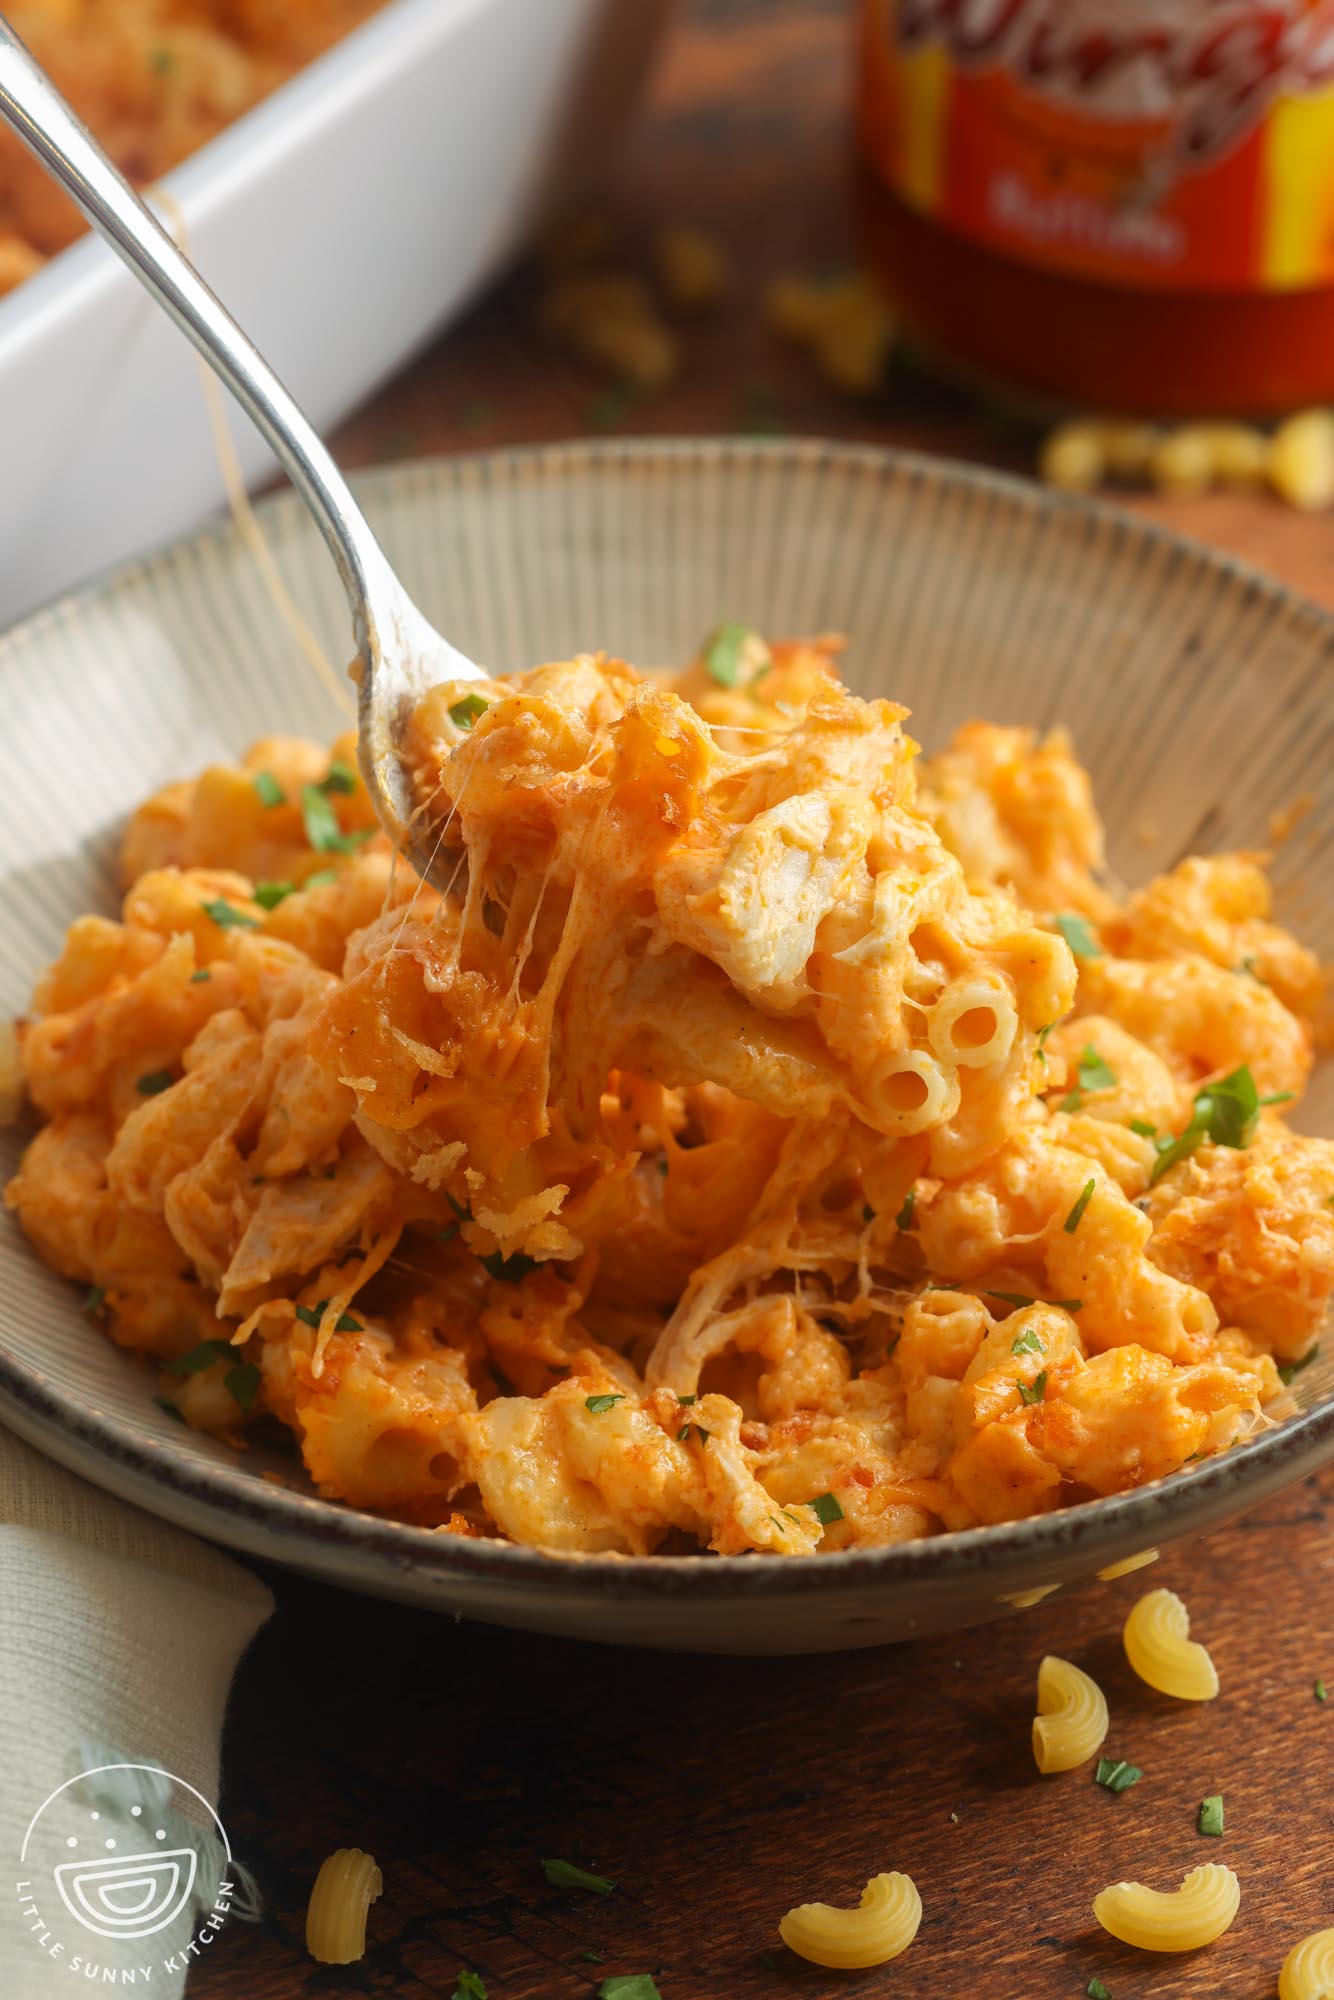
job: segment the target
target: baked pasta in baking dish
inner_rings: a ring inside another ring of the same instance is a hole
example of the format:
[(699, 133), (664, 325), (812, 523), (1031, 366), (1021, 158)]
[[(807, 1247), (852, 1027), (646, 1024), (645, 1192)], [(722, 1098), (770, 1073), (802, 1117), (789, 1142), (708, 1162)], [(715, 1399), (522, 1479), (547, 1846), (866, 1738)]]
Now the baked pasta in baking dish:
[(78, 919), (20, 1034), (26, 1088), (42, 1120), (7, 1197), (42, 1257), (88, 1290), (89, 1318), (161, 1369), (161, 1393), (187, 1422), (237, 1441), (255, 1420), (287, 1427), (319, 1492), (365, 1509), (557, 1552), (687, 1550), (810, 1554), (1025, 1516), (1163, 1476), (1257, 1428), (1316, 1339), (1334, 1277), (1334, 1145), (1290, 1131), (1284, 1113), (1307, 1081), (1323, 984), (1313, 956), (1271, 921), (1265, 875), (1254, 857), (1193, 859), (1132, 895), (1109, 884), (1088, 780), (1063, 736), (972, 723), (936, 759), (921, 759), (899, 708), (845, 690), (832, 639), (775, 644), (730, 627), (672, 680), (591, 655), (426, 697), (407, 744), (419, 799), (454, 877), (446, 896), (413, 878), (377, 830), (352, 749), (273, 739), (146, 802), (126, 828), (122, 917)]

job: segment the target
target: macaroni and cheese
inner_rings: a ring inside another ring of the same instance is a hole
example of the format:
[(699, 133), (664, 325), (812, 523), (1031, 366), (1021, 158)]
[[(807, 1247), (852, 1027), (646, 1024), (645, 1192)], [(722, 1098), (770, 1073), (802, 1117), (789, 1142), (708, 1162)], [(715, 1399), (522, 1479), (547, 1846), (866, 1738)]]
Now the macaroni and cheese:
[(160, 1394), (188, 1423), (239, 1443), (248, 1424), (283, 1425), (324, 1496), (464, 1535), (505, 1537), (549, 1552), (836, 1551), (1028, 1516), (1159, 1478), (1254, 1431), (1317, 1336), (1334, 1277), (1334, 1146), (1284, 1122), (1309, 1073), (1322, 980), (1313, 956), (1275, 925), (1256, 857), (1194, 858), (1132, 895), (1110, 881), (1088, 780), (1063, 736), (971, 723), (940, 756), (922, 760), (896, 705), (846, 691), (834, 639), (773, 644), (729, 626), (672, 680), (591, 655), (428, 695), (405, 743), (421, 812), (438, 836), (447, 894), (414, 879), (378, 830), (347, 739), (331, 751), (279, 738), (158, 793), (127, 825), (121, 917), (78, 917), (20, 1035), (27, 1090), (42, 1121), (6, 1197), (42, 1257), (87, 1290), (89, 1318), (161, 1370)]

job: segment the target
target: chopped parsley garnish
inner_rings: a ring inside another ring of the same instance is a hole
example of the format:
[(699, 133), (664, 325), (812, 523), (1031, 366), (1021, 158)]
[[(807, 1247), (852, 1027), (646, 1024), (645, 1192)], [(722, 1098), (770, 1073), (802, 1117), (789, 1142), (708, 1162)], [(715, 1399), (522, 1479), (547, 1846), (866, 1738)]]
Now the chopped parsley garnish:
[(326, 794), (350, 794), (356, 790), (358, 779), (356, 770), (343, 759), (333, 758), (324, 779), (320, 781), (318, 789)]
[(1259, 1098), (1259, 1104), (1262, 1108), (1292, 1102), (1296, 1093), (1289, 1091), (1283, 1092), (1271, 1093)]
[(1157, 1127), (1149, 1122), (1138, 1118), (1134, 1118), (1129, 1121), (1129, 1128), (1133, 1133), (1146, 1138), (1154, 1138), (1157, 1132)]
[(488, 710), (490, 704), (477, 694), (469, 694), (450, 706), (449, 712), (450, 718), (455, 726), (467, 732), (472, 729), (477, 719)]
[(1314, 1683), (1313, 1690), (1315, 1700), (1322, 1703), (1326, 1702), (1330, 1698), (1324, 1678), (1317, 1678)]
[(479, 1261), (493, 1279), (509, 1283), (516, 1283), (538, 1267), (538, 1261), (522, 1252), (516, 1252), (507, 1257), (497, 1251), (479, 1256)]
[(222, 928), (255, 928), (258, 921), (223, 898), (217, 898), (200, 905), (204, 912), (215, 924)]
[(99, 1285), (92, 1285), (86, 1293), (82, 1305), (83, 1312), (91, 1317), (99, 1317), (105, 1308), (106, 1289)]
[(546, 1881), (557, 1888), (575, 1888), (587, 1890), (604, 1896), (612, 1893), (616, 1885), (614, 1881), (559, 1859), (543, 1858), (541, 1864)]
[(153, 1400), (156, 1406), (182, 1424), (187, 1421), (179, 1406), (173, 1401), (165, 1397), (155, 1396)]
[(301, 792), (301, 809), (307, 840), (315, 851), (350, 853), (371, 837), (372, 828), (346, 833), (341, 831), (335, 811), (326, 792), (319, 785), (305, 785)]
[(1135, 1785), (1144, 1775), (1143, 1770), (1124, 1760), (1114, 1760), (1100, 1756), (1094, 1775), (1096, 1783), (1114, 1793), (1121, 1793)]
[(1048, 1038), (1058, 1023), (1053, 1021), (1044, 1025), (1038, 1032), (1036, 1044), (1036, 1051), (1041, 1061), (1045, 1064), (1046, 1060), (1045, 1047)]
[(605, 1393), (590, 1396), (585, 1399), (585, 1407), (588, 1412), (596, 1415), (604, 1413), (626, 1398), (624, 1394), (616, 1393)]
[(1094, 1091), (1116, 1088), (1117, 1076), (1091, 1043), (1085, 1045), (1078, 1064), (1077, 1081), (1081, 1090)]
[(290, 882), (259, 881), (254, 886), (254, 900), (266, 911), (271, 910), (293, 893), (296, 886)]
[(693, 1406), (697, 1401), (697, 1394), (683, 1395), (685, 1396), (678, 1395), (676, 1399), (678, 1403), (681, 1407), (686, 1407)]
[(1040, 1336), (1035, 1328), (1029, 1327), (1014, 1340), (1011, 1350), (1012, 1354), (1018, 1355), (1024, 1352), (1039, 1353), (1043, 1352), (1043, 1344)]
[(827, 1526), (845, 1518), (844, 1510), (836, 1497), (829, 1491), (806, 1503), (823, 1525)]
[(460, 1972), (451, 2000), (487, 2000), (487, 1988), (480, 1976), (471, 1970), (467, 1969)]
[(1191, 1119), (1180, 1135), (1157, 1137), (1154, 1142), (1159, 1155), (1150, 1177), (1153, 1183), (1178, 1164), (1190, 1157), (1204, 1140), (1234, 1149), (1245, 1149), (1254, 1137), (1261, 1102), (1249, 1067), (1245, 1063), (1226, 1076), (1196, 1092)]
[(1104, 955), (1102, 948), (1095, 938), (1086, 920), (1076, 914), (1062, 913), (1054, 916), (1053, 924), (1077, 958), (1092, 958)]
[(308, 890), (336, 883), (339, 879), (339, 872), (335, 869), (329, 868), (315, 871), (306, 877), (301, 886), (304, 890)]
[(174, 52), (166, 46), (158, 46), (149, 51), (149, 66), (156, 75), (163, 77), (171, 73), (175, 62)]
[(260, 1385), (261, 1378), (259, 1368), (250, 1362), (240, 1362), (226, 1373), (223, 1379), (224, 1386), (233, 1397), (244, 1414), (248, 1413)]
[(1095, 1190), (1095, 1178), (1090, 1178), (1086, 1183), (1064, 1222), (1063, 1226), (1064, 1232), (1073, 1234), (1077, 1230)]
[(144, 1074), (137, 1079), (136, 1088), (139, 1093), (145, 1096), (152, 1096), (160, 1094), (170, 1088), (176, 1079), (170, 1069), (163, 1069)]
[(711, 1436), (711, 1432), (699, 1424), (687, 1422), (676, 1434), (676, 1442), (684, 1442), (688, 1440), (692, 1430), (696, 1433), (701, 1444), (707, 1443)]
[[(294, 1308), (296, 1317), (301, 1323), (316, 1329), (320, 1327), (330, 1301), (326, 1298), (320, 1301), (312, 1308), (297, 1304)], [(341, 1332), (360, 1332), (364, 1330), (362, 1325), (349, 1313), (343, 1310), (335, 1323), (335, 1330)]]
[(1240, 976), (1247, 976), (1261, 983), (1265, 983), (1257, 969), (1257, 963), (1255, 957), (1251, 954), (1245, 954), (1236, 966), (1231, 969)]
[(1280, 1380), (1286, 1385), (1291, 1383), (1294, 1378), (1314, 1361), (1320, 1355), (1320, 1344), (1316, 1343), (1303, 1355), (1292, 1361), (1279, 1364), (1277, 1370)]
[(166, 1373), (187, 1377), (201, 1372), (215, 1365), (221, 1360), (235, 1356), (236, 1350), (225, 1340), (210, 1339), (202, 1342), (189, 1351), (166, 1364)]
[(663, 2000), (660, 1991), (652, 1977), (646, 1974), (614, 1976), (603, 1981), (597, 1990), (596, 2000)]
[(869, 1225), (875, 1221), (875, 1210), (868, 1204), (864, 1204), (862, 1210), (862, 1220), (864, 1224)]
[(1022, 1405), (1035, 1405), (1044, 1399), (1048, 1379), (1047, 1370), (1043, 1369), (1033, 1380), (1031, 1384), (1020, 1381), (1016, 1382)]
[(191, 974), (189, 983), (202, 983), (211, 980), (211, 971), (207, 968), (199, 968)]
[(1200, 1834), (1221, 1838), (1224, 1832), (1224, 1803), (1222, 1794), (1207, 1796), (1200, 1804), (1198, 1815), (1198, 1830)]
[(900, 1232), (905, 1232), (911, 1229), (913, 1221), (916, 1195), (916, 1190), (915, 1186), (909, 1189), (895, 1218), (895, 1226)]
[(1087, 2000), (1112, 2000), (1112, 1996), (1109, 1990), (1099, 1978), (1095, 1976), (1090, 1979), (1086, 1989)]
[(720, 686), (731, 688), (738, 684), (743, 653), (746, 643), (753, 635), (751, 627), (736, 621), (726, 621), (716, 629), (704, 649), (703, 663), (712, 680)]
[(451, 1222), (440, 1229), (437, 1233), (437, 1241), (447, 1242), (459, 1234), (459, 1223)]
[(282, 787), (272, 773), (260, 770), (252, 779), (253, 787), (264, 807), (270, 809), (286, 804), (286, 796)]

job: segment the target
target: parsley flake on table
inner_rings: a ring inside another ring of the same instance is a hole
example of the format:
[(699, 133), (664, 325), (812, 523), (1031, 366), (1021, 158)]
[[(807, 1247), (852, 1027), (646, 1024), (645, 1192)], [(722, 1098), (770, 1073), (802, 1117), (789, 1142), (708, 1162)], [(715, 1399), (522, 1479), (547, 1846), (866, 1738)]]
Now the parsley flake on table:
[(256, 919), (233, 905), (224, 898), (217, 898), (200, 905), (204, 912), (219, 928), (256, 928)]
[(731, 688), (738, 684), (743, 653), (746, 644), (754, 635), (751, 627), (736, 621), (726, 621), (717, 628), (706, 645), (703, 655), (703, 663), (711, 679), (720, 686)]
[(1144, 1775), (1143, 1770), (1125, 1761), (1099, 1757), (1094, 1776), (1098, 1785), (1116, 1794), (1126, 1791), (1138, 1782)]
[(604, 1896), (612, 1893), (616, 1886), (614, 1881), (562, 1860), (553, 1858), (543, 1858), (541, 1864), (544, 1875), (549, 1884), (558, 1888), (574, 1888), (587, 1890)]
[(1052, 920), (1055, 928), (1062, 936), (1076, 958), (1094, 958), (1104, 955), (1102, 947), (1097, 941), (1085, 919), (1075, 914), (1063, 913), (1054, 916)]
[(1048, 1377), (1045, 1368), (1028, 1384), (1022, 1381), (1016, 1382), (1022, 1405), (1034, 1405), (1044, 1400)]
[(835, 1495), (829, 1491), (805, 1503), (816, 1515), (818, 1519), (825, 1527), (845, 1518), (844, 1510)]
[(1087, 2000), (1112, 2000), (1112, 1996), (1109, 1990), (1098, 1977), (1093, 1976), (1085, 1989)]
[(1198, 1813), (1197, 1825), (1200, 1834), (1221, 1838), (1224, 1832), (1224, 1805), (1223, 1794), (1209, 1795), (1201, 1802)]
[(487, 2000), (487, 1987), (479, 1975), (468, 1968), (459, 1973), (451, 2000)]
[(1073, 1234), (1077, 1230), (1095, 1190), (1095, 1178), (1090, 1178), (1084, 1186), (1079, 1196), (1065, 1219), (1063, 1226), (1064, 1232)]
[(575, 1954), (577, 1960), (584, 1962), (599, 1964), (605, 1963), (605, 1956), (589, 1948), (583, 1948)]
[(450, 719), (456, 726), (466, 732), (471, 730), (480, 716), (486, 712), (490, 705), (485, 699), (474, 693), (462, 698), (451, 706), (449, 710)]
[(596, 1415), (603, 1414), (621, 1401), (626, 1399), (624, 1393), (604, 1393), (585, 1397), (585, 1407), (588, 1412)]
[(646, 1974), (614, 1976), (603, 1981), (597, 1990), (596, 2000), (663, 2000), (654, 1978)]
[(265, 770), (254, 774), (252, 781), (253, 787), (263, 806), (268, 810), (286, 803), (286, 796), (282, 787), (272, 773)]
[(1329, 1693), (1325, 1681), (1321, 1678), (1317, 1678), (1314, 1683), (1313, 1691), (1315, 1700), (1321, 1703), (1326, 1702), (1329, 1698)]

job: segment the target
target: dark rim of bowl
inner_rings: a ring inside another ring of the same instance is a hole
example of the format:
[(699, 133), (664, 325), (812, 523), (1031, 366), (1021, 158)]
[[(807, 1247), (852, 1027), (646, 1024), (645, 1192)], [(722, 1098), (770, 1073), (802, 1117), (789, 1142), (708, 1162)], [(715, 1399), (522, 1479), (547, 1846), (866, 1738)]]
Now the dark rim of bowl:
[[(719, 1558), (704, 1552), (682, 1556), (551, 1555), (499, 1540), (475, 1540), (392, 1520), (269, 1483), (234, 1466), (191, 1460), (173, 1447), (62, 1393), (39, 1371), (0, 1349), (0, 1397), (28, 1412), (35, 1422), (77, 1441), (156, 1491), (195, 1502), (220, 1522), (241, 1521), (310, 1546), (340, 1546), (389, 1560), (394, 1568), (438, 1577), (467, 1576), (618, 1597), (801, 1593), (995, 1570), (1000, 1573), (1079, 1550), (1088, 1543), (1140, 1549), (1251, 1504), (1244, 1491), (1255, 1483), (1257, 1500), (1334, 1456), (1334, 1395), (1210, 1460), (1138, 1488), (1021, 1520), (952, 1531), (879, 1548), (832, 1551), (815, 1562), (785, 1562), (757, 1553)], [(813, 440), (703, 438), (587, 441), (409, 461), (359, 474), (354, 483), (373, 505), (377, 495), (458, 483), (460, 473), (484, 476), (491, 466), (554, 479), (571, 471), (638, 464), (674, 472), (692, 463), (786, 459), (802, 470), (838, 463), (884, 478), (983, 492), (1026, 513), (1080, 522), (1091, 536), (1109, 528), (1242, 583), (1249, 594), (1300, 620), (1334, 653), (1334, 616), (1252, 566), (1120, 508), (1048, 491), (1018, 477), (882, 447)], [(225, 521), (90, 582), (35, 613), (0, 639), (0, 660), (32, 634), (76, 616), (85, 603), (171, 568), (183, 548), (234, 543), (235, 529)], [(262, 504), (261, 515), (303, 515), (297, 496), (282, 492)]]

